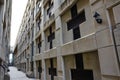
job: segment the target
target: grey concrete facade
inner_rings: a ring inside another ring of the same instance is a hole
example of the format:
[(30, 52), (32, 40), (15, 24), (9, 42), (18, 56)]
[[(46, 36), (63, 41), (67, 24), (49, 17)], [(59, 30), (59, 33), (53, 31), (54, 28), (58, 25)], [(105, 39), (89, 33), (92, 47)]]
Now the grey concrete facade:
[(12, 0), (0, 0), (0, 80), (3, 80), (4, 79), (4, 75), (7, 69), (7, 66), (6, 68), (8, 61), (9, 58), (8, 58), (10, 50), (10, 35), (11, 23), (11, 19), (12, 5)]
[[(16, 43), (15, 52), (15, 63), (17, 67), (28, 74), (30, 74), (34, 77), (39, 80), (75, 80), (81, 78), (82, 78), (81, 75), (85, 76), (86, 75), (87, 75), (89, 79), (94, 80), (119, 80), (120, 78), (120, 50), (119, 46), (120, 36), (120, 24), (119, 26), (120, 20), (119, 14), (120, 8), (120, 1), (118, 0), (83, 0), (85, 1), (77, 0), (29, 0), (23, 17), (17, 39)], [(78, 72), (78, 76), (75, 76), (76, 72)], [(87, 73), (84, 75), (84, 71), (85, 72)], [(89, 74), (90, 72), (91, 76), (87, 74)]]

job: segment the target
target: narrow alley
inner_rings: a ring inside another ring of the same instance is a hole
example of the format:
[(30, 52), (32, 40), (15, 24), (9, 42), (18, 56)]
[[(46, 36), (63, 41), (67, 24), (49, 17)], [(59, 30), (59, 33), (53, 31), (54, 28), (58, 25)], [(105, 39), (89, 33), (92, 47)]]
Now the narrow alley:
[(18, 71), (16, 67), (9, 67), (10, 71), (9, 73), (10, 77), (10, 80), (34, 80), (36, 79), (31, 79), (26, 77), (25, 73), (24, 73), (20, 71)]
[(120, 80), (120, 0), (0, 0), (0, 80)]

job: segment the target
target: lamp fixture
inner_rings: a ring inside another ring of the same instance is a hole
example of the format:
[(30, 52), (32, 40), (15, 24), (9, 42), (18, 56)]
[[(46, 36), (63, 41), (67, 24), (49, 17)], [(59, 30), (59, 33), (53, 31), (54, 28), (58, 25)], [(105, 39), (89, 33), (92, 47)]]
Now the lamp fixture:
[(102, 20), (100, 14), (97, 12), (96, 11), (93, 17), (95, 18), (95, 19), (97, 23), (102, 24)]

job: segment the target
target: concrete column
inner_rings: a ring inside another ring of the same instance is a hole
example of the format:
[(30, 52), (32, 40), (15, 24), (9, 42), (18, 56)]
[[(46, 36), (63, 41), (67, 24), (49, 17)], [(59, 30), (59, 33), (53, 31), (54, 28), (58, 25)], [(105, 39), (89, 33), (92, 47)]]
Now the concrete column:
[(93, 14), (93, 16), (95, 12), (99, 13), (101, 18), (102, 18), (102, 24), (97, 23), (95, 19), (94, 22), (94, 23), (96, 31), (96, 41), (98, 49), (99, 60), (100, 62), (100, 67), (103, 80), (118, 80), (118, 78), (117, 77), (111, 78), (110, 77), (114, 76), (118, 76), (120, 75), (120, 71), (119, 66), (117, 59), (114, 45), (112, 37), (109, 26), (110, 26), (108, 22), (107, 17), (106, 11), (107, 9), (104, 2), (101, 0), (90, 0), (91, 6), (91, 10)]
[(42, 75), (40, 76), (42, 76), (41, 80), (46, 80), (47, 76), (46, 75), (46, 68), (45, 61), (46, 60), (42, 59)]

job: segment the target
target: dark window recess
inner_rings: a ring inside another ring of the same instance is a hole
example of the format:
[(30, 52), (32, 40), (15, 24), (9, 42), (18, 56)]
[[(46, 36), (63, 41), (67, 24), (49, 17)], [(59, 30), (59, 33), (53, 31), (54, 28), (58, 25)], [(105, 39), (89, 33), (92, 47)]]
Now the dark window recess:
[(34, 8), (33, 8), (31, 13), (32, 17), (32, 20), (34, 20)]
[(41, 79), (42, 68), (41, 65), (41, 61), (37, 62), (39, 63), (38, 70), (39, 75), (39, 79)]
[(82, 69), (80, 70), (84, 69), (83, 65), (84, 67), (83, 60), (83, 55), (81, 54), (77, 54), (75, 55), (76, 67), (78, 69)]
[(50, 8), (47, 9), (47, 14), (49, 14), (50, 10)]
[(52, 32), (52, 27), (49, 28), (50, 35), (48, 37), (48, 41), (50, 44), (50, 49), (54, 48), (53, 47), (53, 43), (52, 42), (55, 38), (55, 34), (56, 33)]
[(83, 70), (75, 69), (71, 69), (71, 72), (72, 80), (94, 80), (93, 77), (93, 71), (91, 70)]
[(86, 21), (85, 12), (84, 10), (82, 11), (78, 14), (77, 9), (76, 3), (71, 9), (71, 15), (72, 19), (67, 22), (67, 29), (69, 30), (73, 29), (73, 36), (74, 40), (80, 38), (81, 37), (80, 32), (80, 30), (79, 25), (85, 21)]
[[(34, 37), (34, 28), (32, 28), (32, 41)], [(34, 26), (33, 24), (32, 27)]]
[(50, 63), (51, 67), (49, 69), (49, 75), (51, 75), (51, 80), (54, 80), (54, 76), (57, 76), (57, 71), (55, 67), (54, 69), (54, 64), (53, 59), (50, 59)]
[(42, 73), (42, 69), (39, 65), (38, 70), (39, 71), (37, 72)]
[(31, 71), (33, 71), (33, 67), (34, 63), (32, 60), (31, 65)]
[(50, 45), (49, 49), (52, 49), (53, 47), (52, 42), (50, 42), (49, 47)]
[(86, 21), (84, 9), (82, 12), (75, 17), (71, 19), (71, 20), (67, 22), (68, 30), (70, 30), (77, 27), (82, 23)]
[(50, 0), (49, 0), (48, 5), (49, 3), (49, 8), (47, 10), (47, 14), (49, 14), (50, 13), (52, 8), (53, 8), (54, 3)]
[(71, 69), (71, 74), (72, 80), (94, 80), (93, 75), (93, 71), (91, 70), (86, 70), (84, 69), (83, 56), (82, 54), (77, 54), (75, 55), (76, 65), (76, 69)]
[(73, 29), (73, 31), (74, 37), (73, 35), (74, 40), (75, 40), (81, 37), (80, 32), (80, 31), (79, 27), (77, 27)]
[(30, 18), (28, 21), (29, 27), (30, 25)]
[(39, 54), (41, 51), (41, 42), (39, 42), (38, 44)]
[(53, 41), (51, 40), (55, 39), (55, 33), (53, 32), (54, 33), (50, 33), (50, 35), (48, 37), (48, 42)]
[(49, 68), (49, 75), (52, 75), (57, 76), (56, 69), (57, 68)]
[(53, 6), (53, 1), (49, 0), (49, 1), (48, 4), (49, 2), (49, 7)]
[(71, 9), (71, 14), (72, 18), (76, 17), (78, 14), (77, 9), (77, 5), (75, 4)]
[(41, 22), (42, 21), (38, 20), (37, 25), (38, 29), (40, 30), (40, 26)]
[(34, 55), (34, 42), (32, 41), (31, 47), (32, 45), (31, 49), (32, 48), (31, 52), (32, 56), (31, 57), (35, 56)]
[(52, 16), (50, 11), (49, 16), (50, 18)]
[(42, 68), (39, 66), (38, 69), (39, 75), (39, 79), (41, 79)]

